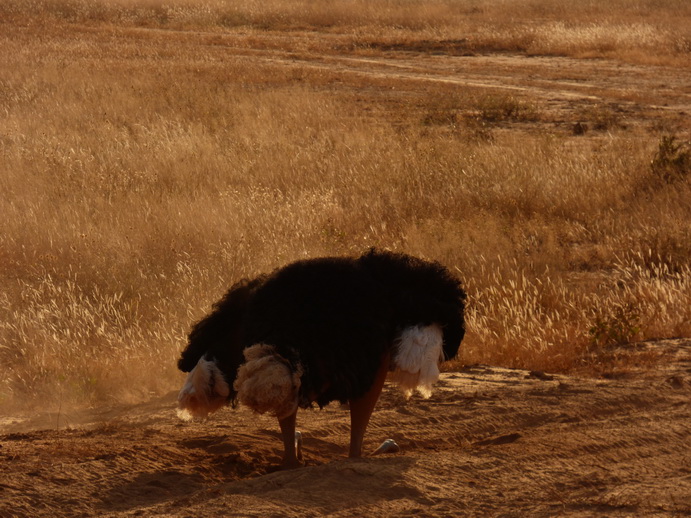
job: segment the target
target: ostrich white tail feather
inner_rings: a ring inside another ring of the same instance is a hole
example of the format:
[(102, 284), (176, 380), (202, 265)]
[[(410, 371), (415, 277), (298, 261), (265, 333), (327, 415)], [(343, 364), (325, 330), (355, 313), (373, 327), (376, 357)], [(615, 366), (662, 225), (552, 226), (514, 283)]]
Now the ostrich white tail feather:
[(428, 326), (413, 326), (403, 330), (397, 342), (397, 348), (393, 360), (394, 371), (388, 376), (398, 384), (408, 397), (416, 390), (425, 398), (430, 398), (433, 384), (437, 382), (440, 374), (439, 363), (443, 358), (443, 334), (440, 326), (433, 324)]
[(230, 394), (230, 388), (222, 373), (213, 360), (207, 360), (202, 357), (197, 364), (188, 375), (185, 382), (178, 396), (179, 409), (177, 414), (183, 419), (188, 420), (194, 417), (202, 418), (226, 405)]

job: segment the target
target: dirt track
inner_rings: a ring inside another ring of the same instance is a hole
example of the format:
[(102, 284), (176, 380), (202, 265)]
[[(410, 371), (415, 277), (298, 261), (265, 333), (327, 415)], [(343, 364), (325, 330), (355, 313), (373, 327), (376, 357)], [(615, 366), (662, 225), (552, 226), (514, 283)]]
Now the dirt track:
[[(640, 125), (646, 130), (688, 133), (691, 129), (688, 119), (691, 108), (691, 72), (677, 67), (627, 64), (603, 59), (580, 59), (557, 56), (533, 56), (517, 54), (476, 53), (467, 49), (465, 41), (419, 41), (406, 44), (366, 43), (359, 45), (335, 35), (294, 32), (287, 36), (281, 33), (234, 35), (189, 34), (168, 31), (159, 33), (155, 39), (161, 52), (180, 37), (191, 39), (190, 46), (200, 45), (215, 59), (234, 62), (249, 67), (260, 66), (282, 71), (291, 70), (298, 80), (322, 84), (325, 89), (356, 89), (357, 94), (365, 97), (369, 87), (392, 89), (387, 95), (389, 101), (397, 99), (396, 89), (404, 111), (416, 111), (414, 97), (422, 92), (437, 92), (446, 97), (456, 88), (471, 89), (489, 94), (509, 94), (536, 103), (540, 114), (537, 127), (542, 130), (552, 127), (570, 130), (573, 123), (580, 122), (592, 128), (602, 126), (602, 116), (612, 119), (604, 125), (622, 125), (632, 129)], [(134, 31), (130, 36), (135, 40), (142, 36)], [(382, 101), (380, 94), (370, 100)], [(146, 38), (155, 38), (147, 29)]]
[[(335, 406), (299, 413), (298, 424), (303, 434), (307, 468), (286, 472), (270, 472), (280, 455), (277, 425), (272, 418), (259, 417), (244, 409), (224, 410), (205, 423), (184, 423), (175, 418), (175, 394), (138, 406), (3, 421), (0, 439), (0, 516), (323, 516), (446, 516), (471, 515), (496, 516), (595, 516), (681, 516), (691, 512), (691, 339), (642, 344), (618, 352), (630, 365), (610, 379), (589, 379), (477, 366), (455, 373), (446, 373), (432, 398), (404, 400), (393, 386), (386, 388), (365, 438), (368, 452), (386, 438), (394, 438), (402, 448), (399, 453), (355, 460), (344, 459), (348, 437), (348, 410)], [(636, 370), (635, 357), (659, 357), (656, 368)]]

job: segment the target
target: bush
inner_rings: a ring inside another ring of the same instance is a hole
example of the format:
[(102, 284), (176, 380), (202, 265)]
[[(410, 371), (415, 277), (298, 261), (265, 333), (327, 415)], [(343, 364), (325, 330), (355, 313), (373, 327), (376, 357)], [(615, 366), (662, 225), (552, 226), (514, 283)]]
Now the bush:
[(685, 179), (691, 170), (691, 149), (688, 142), (679, 142), (675, 136), (668, 135), (661, 137), (658, 147), (658, 149), (651, 163), (651, 172), (654, 177), (663, 181), (668, 184)]

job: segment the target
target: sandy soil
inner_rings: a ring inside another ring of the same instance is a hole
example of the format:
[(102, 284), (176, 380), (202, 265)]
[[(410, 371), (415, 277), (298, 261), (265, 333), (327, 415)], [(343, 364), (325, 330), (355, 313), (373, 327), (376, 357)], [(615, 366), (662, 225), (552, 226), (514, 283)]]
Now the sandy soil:
[[(401, 452), (354, 460), (345, 458), (349, 431), (347, 409), (332, 405), (323, 410), (303, 411), (298, 415), (307, 467), (290, 471), (272, 471), (281, 456), (277, 423), (271, 418), (256, 415), (245, 409), (223, 410), (205, 422), (181, 423), (175, 413), (175, 394), (137, 406), (3, 419), (0, 434), (0, 516), (366, 516), (556, 516), (683, 516), (691, 512), (691, 339), (639, 344), (615, 351), (624, 367), (612, 372), (609, 379), (591, 379), (474, 365), (460, 372), (446, 373), (431, 399), (404, 399), (394, 386), (386, 386), (366, 436), (366, 451), (373, 451), (385, 438), (396, 439)], [(645, 358), (644, 366), (637, 368), (637, 358)]]

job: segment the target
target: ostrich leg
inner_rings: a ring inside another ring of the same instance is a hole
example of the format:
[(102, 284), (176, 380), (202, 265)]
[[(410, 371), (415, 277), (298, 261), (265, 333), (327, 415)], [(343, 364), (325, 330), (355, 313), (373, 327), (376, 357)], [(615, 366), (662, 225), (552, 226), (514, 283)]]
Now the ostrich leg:
[(295, 433), (297, 409), (292, 414), (282, 419), (279, 419), (279, 425), (281, 430), (284, 447), (284, 454), (281, 466), (281, 469), (291, 469), (303, 466), (297, 456), (296, 447), (296, 437)]
[(362, 447), (364, 435), (372, 413), (380, 395), (389, 369), (389, 363), (390, 357), (387, 352), (382, 358), (380, 367), (376, 374), (372, 386), (367, 393), (360, 398), (354, 400), (350, 400), (351, 429), (349, 457), (361, 457)]

